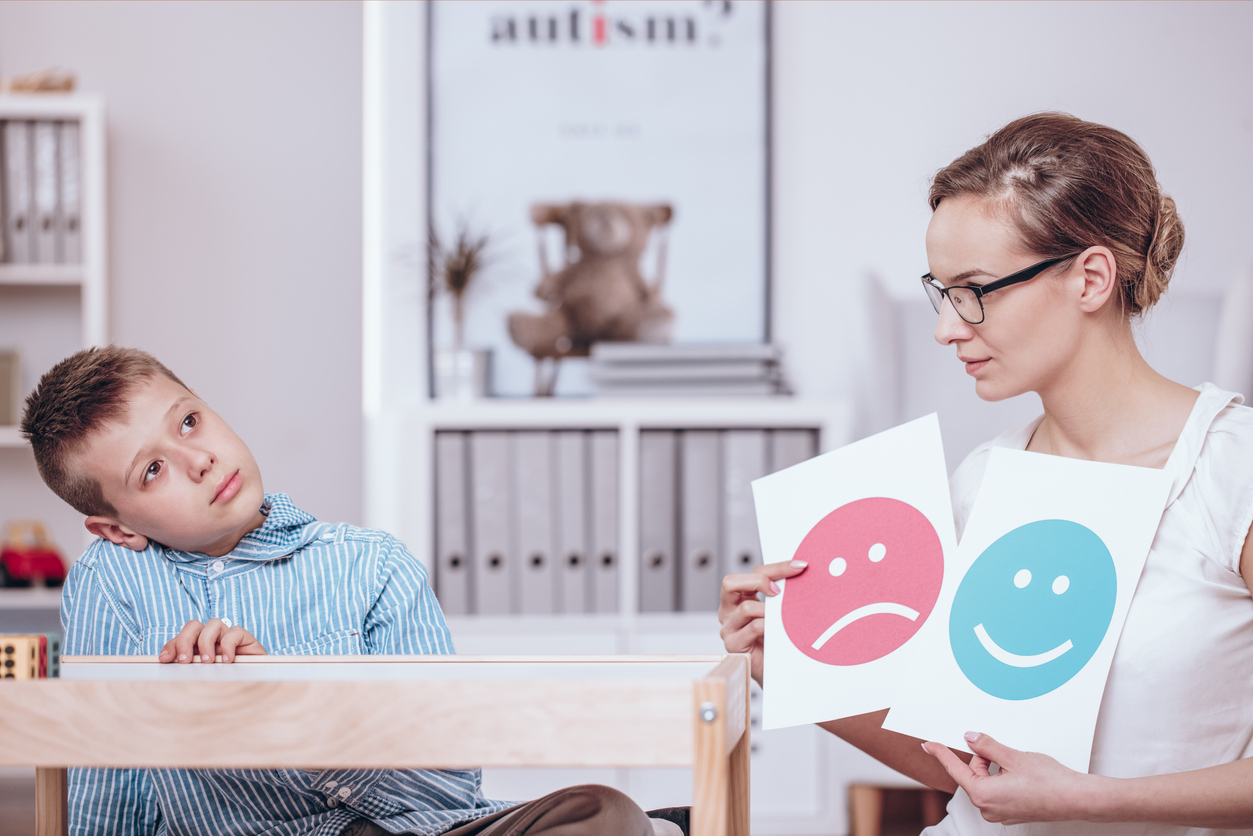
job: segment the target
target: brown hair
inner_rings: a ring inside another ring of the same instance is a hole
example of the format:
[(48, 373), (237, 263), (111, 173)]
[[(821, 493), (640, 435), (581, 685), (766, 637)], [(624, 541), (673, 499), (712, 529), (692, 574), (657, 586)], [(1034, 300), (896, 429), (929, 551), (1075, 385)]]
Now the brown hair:
[(180, 379), (151, 355), (141, 350), (110, 345), (80, 351), (60, 362), (43, 375), (38, 385), (28, 397), (21, 423), (21, 432), (31, 443), (40, 475), (51, 490), (85, 516), (99, 515), (116, 516), (116, 510), (105, 500), (99, 482), (72, 468), (70, 460), (81, 448), (88, 436), (103, 424), (122, 416), (127, 404), (127, 396), (135, 385), (160, 374), (186, 388)]
[(936, 174), (928, 197), (933, 212), (944, 198), (968, 195), (985, 200), (1015, 226), (1027, 251), (1047, 257), (1060, 257), (1099, 245), (1108, 247), (1115, 255), (1121, 303), (1132, 316), (1152, 306), (1165, 291), (1184, 242), (1184, 230), (1173, 200), (1161, 192), (1151, 161), (1137, 143), (1119, 131), (1062, 113), (1040, 113), (1012, 121)]

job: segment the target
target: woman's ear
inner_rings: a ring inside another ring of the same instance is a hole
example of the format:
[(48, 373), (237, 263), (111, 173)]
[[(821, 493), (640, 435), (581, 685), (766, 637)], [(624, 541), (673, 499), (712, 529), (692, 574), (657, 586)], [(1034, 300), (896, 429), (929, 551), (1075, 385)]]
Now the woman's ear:
[(146, 549), (149, 538), (130, 529), (115, 518), (102, 516), (90, 516), (85, 521), (85, 526), (92, 534), (129, 549), (139, 551)]
[(1102, 309), (1110, 298), (1118, 289), (1116, 260), (1112, 251), (1103, 246), (1095, 246), (1086, 250), (1078, 256), (1071, 272), (1082, 269), (1082, 289), (1078, 300), (1081, 310), (1088, 313), (1093, 313)]

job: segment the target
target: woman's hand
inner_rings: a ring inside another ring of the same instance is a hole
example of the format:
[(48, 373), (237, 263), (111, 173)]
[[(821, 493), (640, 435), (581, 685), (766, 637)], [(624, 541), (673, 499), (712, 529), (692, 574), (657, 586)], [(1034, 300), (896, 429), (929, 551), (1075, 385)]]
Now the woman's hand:
[[(1029, 822), (1093, 820), (1086, 795), (1101, 778), (1070, 770), (1049, 756), (1012, 749), (987, 736), (971, 732), (965, 735), (974, 755), (968, 765), (947, 747), (935, 742), (923, 743), (923, 749), (933, 756), (965, 792), (987, 821), (1010, 825)], [(1000, 768), (999, 774), (991, 774), (988, 767), (995, 762)]]
[(758, 594), (772, 597), (781, 591), (775, 581), (798, 575), (808, 565), (803, 561), (791, 561), (758, 566), (750, 573), (725, 576), (722, 584), (718, 616), (721, 626), (720, 634), (728, 653), (751, 653), (751, 675), (761, 685), (763, 672), (763, 643), (765, 604), (757, 598)]
[(184, 626), (177, 636), (166, 643), (160, 651), (158, 658), (161, 663), (189, 663), (194, 655), (200, 653), (202, 663), (212, 664), (218, 656), (223, 663), (231, 663), (237, 655), (266, 655), (265, 649), (256, 638), (240, 626), (227, 627), (223, 621), (215, 618), (205, 624), (193, 619)]

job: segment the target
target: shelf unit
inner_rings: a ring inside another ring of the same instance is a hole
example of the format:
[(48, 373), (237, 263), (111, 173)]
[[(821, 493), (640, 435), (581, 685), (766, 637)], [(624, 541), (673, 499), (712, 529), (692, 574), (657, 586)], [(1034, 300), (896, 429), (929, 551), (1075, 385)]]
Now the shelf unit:
[[(19, 353), (19, 382), (22, 392), (30, 392), (43, 372), (75, 350), (107, 342), (107, 266), (105, 108), (102, 99), (91, 95), (34, 94), (26, 95), (0, 95), (0, 121), (17, 120), (78, 121), (80, 128), (80, 221), (81, 259), (78, 263), (32, 264), (0, 262), (0, 349), (16, 349)], [(14, 425), (0, 425), (0, 524), (15, 518), (43, 519), (55, 541), (71, 560), (76, 557), (87, 538), (79, 516), (44, 486), (37, 473), (29, 447)], [(0, 610), (26, 607), (33, 591), (13, 590), (14, 594), (26, 596), (13, 603), (8, 592), (0, 599)]]

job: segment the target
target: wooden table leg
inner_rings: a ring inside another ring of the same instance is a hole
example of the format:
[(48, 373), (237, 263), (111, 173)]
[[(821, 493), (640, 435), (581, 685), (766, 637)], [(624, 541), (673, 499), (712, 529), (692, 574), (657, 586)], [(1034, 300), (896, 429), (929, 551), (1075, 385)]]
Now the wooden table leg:
[(67, 836), (68, 830), (67, 797), (67, 768), (36, 768), (36, 836)]
[(863, 784), (852, 784), (849, 790), (849, 796), (851, 827), (851, 836), (879, 836), (880, 832), (883, 804), (883, 787)]

